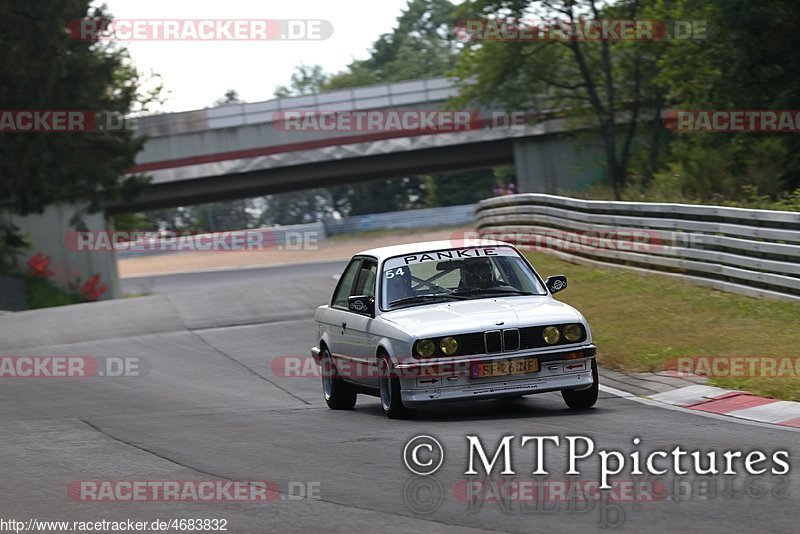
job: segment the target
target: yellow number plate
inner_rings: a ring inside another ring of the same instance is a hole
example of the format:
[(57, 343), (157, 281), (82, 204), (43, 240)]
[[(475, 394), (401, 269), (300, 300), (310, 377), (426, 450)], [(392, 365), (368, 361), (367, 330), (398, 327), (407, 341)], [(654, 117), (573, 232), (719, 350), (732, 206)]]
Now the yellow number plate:
[(530, 358), (526, 359), (502, 360), (475, 364), (472, 369), (472, 376), (478, 378), (502, 376), (538, 372), (539, 370), (539, 362), (538, 358)]

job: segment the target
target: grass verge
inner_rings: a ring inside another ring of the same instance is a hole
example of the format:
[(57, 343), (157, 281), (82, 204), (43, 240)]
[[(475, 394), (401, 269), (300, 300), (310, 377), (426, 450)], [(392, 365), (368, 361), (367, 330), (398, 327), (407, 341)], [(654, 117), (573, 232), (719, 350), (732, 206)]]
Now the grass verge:
[[(579, 309), (589, 322), (598, 351), (598, 362), (607, 367), (629, 372), (662, 370), (669, 359), (680, 357), (745, 357), (794, 358), (795, 370), (800, 359), (800, 303), (757, 299), (697, 286), (679, 279), (655, 274), (643, 274), (625, 269), (593, 267), (569, 263), (547, 254), (537, 253), (526, 255), (543, 278), (555, 274), (566, 274), (569, 280), (569, 288), (557, 295), (558, 299)], [(755, 394), (787, 400), (800, 401), (800, 375), (788, 377), (711, 378), (708, 383), (721, 387), (751, 391)]]

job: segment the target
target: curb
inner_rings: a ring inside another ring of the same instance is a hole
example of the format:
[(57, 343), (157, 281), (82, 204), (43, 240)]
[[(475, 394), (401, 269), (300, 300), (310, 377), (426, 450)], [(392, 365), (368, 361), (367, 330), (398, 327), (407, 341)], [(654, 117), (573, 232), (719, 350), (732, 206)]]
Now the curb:
[(648, 398), (655, 401), (678, 406), (688, 409), (776, 425), (800, 428), (800, 402), (784, 401), (754, 395), (745, 391), (737, 391), (704, 385), (692, 385), (653, 395)]
[(691, 410), (784, 427), (800, 428), (800, 402), (786, 401), (757, 396), (745, 391), (732, 390), (706, 385), (707, 378), (693, 375), (679, 376), (672, 372), (626, 374), (600, 367), (601, 384), (660, 403)]

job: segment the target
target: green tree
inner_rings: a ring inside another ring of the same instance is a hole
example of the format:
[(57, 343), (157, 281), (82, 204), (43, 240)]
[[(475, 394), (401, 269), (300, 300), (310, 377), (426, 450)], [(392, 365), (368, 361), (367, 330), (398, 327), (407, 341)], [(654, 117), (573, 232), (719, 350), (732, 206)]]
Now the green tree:
[(270, 195), (263, 198), (263, 207), (260, 215), (256, 222), (256, 226), (264, 226), (298, 224), (321, 221), (333, 215), (337, 211), (337, 204), (341, 205), (341, 201), (335, 198), (331, 189), (323, 188)]
[(237, 91), (233, 89), (228, 89), (222, 97), (214, 101), (211, 107), (217, 107), (230, 104), (238, 104), (243, 102), (239, 97), (239, 95)]
[(497, 176), (493, 169), (480, 169), (468, 171), (444, 174), (436, 176), (426, 176), (424, 180), (426, 191), (426, 205), (433, 206), (445, 206), (471, 204), (494, 195), (493, 189), (499, 185), (506, 185), (503, 178)]
[(328, 78), (323, 85), (327, 89), (335, 89), (375, 83), (381, 83), (439, 76), (443, 75), (454, 66), (458, 49), (456, 37), (452, 30), (455, 19), (455, 5), (448, 0), (410, 0), (406, 8), (397, 19), (397, 25), (392, 32), (381, 35), (372, 46), (369, 59), (353, 61), (345, 70)]
[[(0, 58), (0, 99), (6, 109), (50, 110), (96, 110), (127, 115), (142, 101), (139, 93), (140, 79), (125, 50), (112, 43), (84, 41), (71, 39), (66, 29), (69, 22), (87, 16), (108, 16), (99, 8), (88, 8), (89, 0), (67, 0), (55, 3), (44, 0), (32, 0), (25, 2), (3, 2), (0, 6), (0, 44), (4, 52)], [(134, 162), (135, 155), (142, 148), (143, 140), (130, 131), (98, 131), (83, 134), (39, 133), (22, 135), (5, 133), (0, 148), (0, 196), (3, 208), (22, 214), (38, 212), (51, 203), (88, 200), (94, 208), (99, 208), (102, 202), (138, 192), (144, 182), (140, 176), (122, 178)]]
[(301, 63), (295, 70), (292, 75), (289, 87), (283, 86), (279, 86), (274, 92), (275, 97), (297, 96), (317, 93), (321, 91), (327, 80), (327, 76), (325, 75), (321, 66), (317, 65), (309, 66)]
[(223, 231), (244, 229), (252, 226), (253, 219), (247, 210), (251, 201), (244, 199), (198, 205), (185, 208), (186, 218), (191, 222), (189, 228), (204, 231)]
[[(113, 43), (76, 40), (70, 37), (67, 28), (71, 21), (87, 16), (108, 17), (103, 8), (89, 8), (89, 0), (65, 0), (58, 2), (43, 0), (29, 0), (25, 2), (0, 2), (0, 80), (0, 102), (8, 110), (93, 110), (127, 115), (146, 106), (156, 95), (142, 95), (139, 91), (142, 80), (130, 61), (126, 51)], [(48, 204), (88, 202), (91, 211), (99, 210), (105, 202), (132, 197), (144, 187), (147, 181), (143, 176), (125, 176), (144, 140), (131, 131), (97, 131), (84, 133), (3, 133), (0, 145), (0, 210), (21, 215), (41, 212)], [(14, 242), (13, 228), (4, 223), (0, 240), (7, 245)]]
[[(634, 143), (645, 106), (655, 107), (654, 116), (658, 116), (661, 89), (654, 83), (655, 64), (663, 53), (664, 44), (616, 40), (587, 40), (566, 38), (505, 42), (500, 41), (466, 42), (453, 75), (461, 84), (462, 92), (456, 103), (462, 105), (472, 102), (495, 106), (502, 106), (509, 110), (535, 112), (544, 114), (556, 111), (567, 117), (573, 128), (591, 128), (597, 132), (605, 155), (606, 175), (618, 199), (625, 186), (634, 148)], [(460, 13), (463, 19), (481, 18), (488, 22), (511, 19), (520, 20), (562, 21), (572, 27), (588, 20), (641, 18), (646, 0), (620, 0), (613, 2), (598, 0), (546, 0), (540, 1), (470, 0), (460, 5)], [(659, 129), (658, 120), (649, 122)]]
[[(719, 30), (713, 39), (672, 42), (658, 63), (658, 82), (666, 91), (673, 108), (718, 110), (733, 109), (796, 109), (800, 98), (800, 37), (797, 31), (797, 22), (800, 18), (800, 3), (793, 0), (763, 0), (756, 2), (741, 0), (678, 0), (657, 3), (665, 17), (684, 20), (706, 20)], [(673, 137), (670, 156), (663, 167), (663, 174), (679, 182), (682, 194), (703, 200), (746, 199), (753, 189), (776, 198), (785, 190), (800, 187), (800, 140), (797, 135), (760, 133), (680, 133)]]

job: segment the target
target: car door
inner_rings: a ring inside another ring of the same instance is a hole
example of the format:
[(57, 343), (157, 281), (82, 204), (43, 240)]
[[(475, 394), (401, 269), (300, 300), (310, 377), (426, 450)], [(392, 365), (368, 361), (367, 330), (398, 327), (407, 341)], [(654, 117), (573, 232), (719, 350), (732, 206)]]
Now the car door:
[[(377, 387), (377, 367), (375, 367), (375, 354), (377, 343), (376, 337), (370, 332), (376, 320), (369, 315), (348, 311), (343, 332), (343, 345), (351, 362), (354, 375), (353, 380), (362, 384)], [(375, 293), (377, 274), (377, 262), (371, 259), (363, 258), (354, 284), (351, 289), (350, 296), (368, 296), (375, 297)]]
[(349, 380), (352, 373), (348, 372), (351, 360), (347, 357), (349, 351), (345, 338), (345, 330), (350, 317), (353, 313), (348, 310), (348, 300), (361, 267), (362, 258), (354, 258), (343, 271), (335, 290), (330, 305), (324, 312), (319, 319), (328, 335), (330, 352), (342, 375)]

